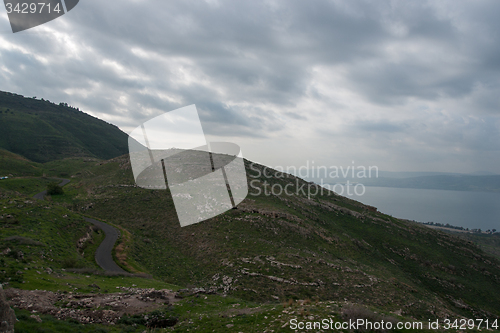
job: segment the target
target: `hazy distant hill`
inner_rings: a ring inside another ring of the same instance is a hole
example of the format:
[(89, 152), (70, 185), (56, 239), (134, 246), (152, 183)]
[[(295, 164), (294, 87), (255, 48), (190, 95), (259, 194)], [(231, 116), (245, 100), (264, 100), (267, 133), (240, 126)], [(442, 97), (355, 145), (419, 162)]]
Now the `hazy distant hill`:
[(389, 187), (398, 188), (431, 189), (467, 191), (500, 192), (500, 175), (489, 174), (475, 175), (451, 173), (433, 172), (397, 172), (377, 171), (362, 173), (358, 174), (358, 170), (346, 169), (340, 171), (336, 174), (332, 174), (330, 169), (326, 174), (324, 171), (318, 175), (318, 171), (309, 171), (308, 176), (304, 179), (320, 184), (330, 184), (345, 183), (348, 181), (352, 183), (361, 183), (367, 186)]
[(376, 178), (363, 180), (361, 179), (357, 181), (369, 186), (404, 188), (433, 189), (464, 191), (475, 191), (500, 192), (500, 175), (477, 176), (467, 175), (454, 176), (452, 175), (435, 175), (431, 176), (425, 176), (406, 178)]
[(25, 157), (36, 162), (45, 162), (75, 156), (90, 156), (105, 159), (113, 158), (128, 152), (127, 143), (128, 136), (117, 127), (104, 121), (91, 116), (72, 107), (62, 103), (58, 105), (45, 100), (40, 100), (6, 92), (0, 92), (0, 147)]

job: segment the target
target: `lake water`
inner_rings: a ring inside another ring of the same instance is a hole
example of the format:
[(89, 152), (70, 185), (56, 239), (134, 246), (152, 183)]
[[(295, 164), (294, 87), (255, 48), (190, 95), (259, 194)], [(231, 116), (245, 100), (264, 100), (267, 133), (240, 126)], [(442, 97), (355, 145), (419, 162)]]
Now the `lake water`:
[[(354, 194), (354, 187), (349, 186), (351, 195), (347, 195), (347, 189), (344, 187), (344, 196), (378, 208), (380, 212), (396, 217), (423, 222), (436, 222), (469, 228), (479, 228), (483, 230), (492, 229), (500, 230), (500, 193), (496, 193), (419, 189), (379, 187), (365, 187), (365, 193), (360, 196)], [(357, 187), (358, 193), (362, 193), (362, 187)], [(337, 188), (335, 192), (340, 192)]]

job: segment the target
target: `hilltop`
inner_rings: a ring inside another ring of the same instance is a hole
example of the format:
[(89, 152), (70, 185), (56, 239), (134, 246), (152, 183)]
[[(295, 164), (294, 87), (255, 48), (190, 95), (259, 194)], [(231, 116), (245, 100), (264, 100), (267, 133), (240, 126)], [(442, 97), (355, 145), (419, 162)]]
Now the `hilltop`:
[(128, 149), (127, 142), (128, 136), (117, 127), (104, 121), (94, 117), (64, 103), (55, 104), (47, 100), (26, 97), (12, 93), (0, 91), (0, 147), (9, 151), (23, 156), (35, 162), (41, 163), (76, 156), (86, 156), (107, 159), (127, 153)]

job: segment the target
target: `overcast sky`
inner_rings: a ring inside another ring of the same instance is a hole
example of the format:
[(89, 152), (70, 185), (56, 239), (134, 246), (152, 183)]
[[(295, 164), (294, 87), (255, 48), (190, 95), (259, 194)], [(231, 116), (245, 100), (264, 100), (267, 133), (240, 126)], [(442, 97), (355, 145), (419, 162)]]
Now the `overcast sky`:
[(292, 1), (196, 1), (82, 0), (71, 12), (42, 26), (12, 34), (4, 7), (0, 13), (0, 90), (67, 103), (118, 126), (127, 133), (144, 121), (164, 112), (196, 103), (206, 134), (213, 140), (231, 141), (240, 145), (246, 158), (272, 166), (302, 165), (306, 164), (346, 166), (351, 165), (378, 166), (380, 170), (396, 171), (489, 172), (500, 173), (500, 1)]

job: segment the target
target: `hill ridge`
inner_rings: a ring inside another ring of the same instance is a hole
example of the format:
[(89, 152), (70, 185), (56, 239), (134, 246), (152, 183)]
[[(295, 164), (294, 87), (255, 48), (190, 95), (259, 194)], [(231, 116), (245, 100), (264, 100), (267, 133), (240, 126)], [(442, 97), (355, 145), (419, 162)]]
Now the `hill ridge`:
[(62, 159), (66, 157), (81, 156), (96, 157), (102, 159), (109, 159), (124, 154), (128, 152), (128, 135), (122, 131), (116, 126), (99, 119), (65, 103), (56, 104), (47, 100), (31, 98), (12, 93), (0, 91), (0, 147), (12, 152), (23, 156), (35, 162), (45, 162)]

